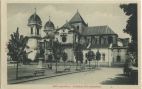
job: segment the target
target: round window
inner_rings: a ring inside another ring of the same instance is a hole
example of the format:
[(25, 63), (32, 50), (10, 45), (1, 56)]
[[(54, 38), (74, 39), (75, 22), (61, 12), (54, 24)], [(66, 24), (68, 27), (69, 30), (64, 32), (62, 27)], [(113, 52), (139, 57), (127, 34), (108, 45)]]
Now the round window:
[(63, 42), (66, 42), (67, 39), (66, 36), (63, 36), (62, 39)]

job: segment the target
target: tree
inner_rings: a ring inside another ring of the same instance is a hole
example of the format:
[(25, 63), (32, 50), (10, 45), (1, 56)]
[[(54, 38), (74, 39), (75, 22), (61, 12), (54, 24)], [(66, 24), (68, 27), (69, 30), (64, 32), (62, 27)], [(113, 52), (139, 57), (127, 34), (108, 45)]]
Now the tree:
[(125, 13), (125, 15), (130, 16), (127, 22), (126, 30), (125, 28), (123, 31), (129, 34), (130, 35), (131, 35), (133, 41), (137, 41), (137, 4), (124, 4), (119, 6), (121, 7), (119, 8), (123, 9), (123, 10)]
[(127, 23), (126, 29), (122, 30), (131, 36), (131, 40), (132, 40), (129, 46), (128, 50), (133, 53), (135, 54), (136, 52), (136, 65), (137, 63), (137, 48), (138, 50), (137, 45), (138, 45), (137, 42), (137, 37), (138, 39), (137, 34), (137, 4), (133, 3), (134, 4), (124, 4), (120, 5), (120, 8), (123, 9), (124, 13), (125, 11), (125, 15), (129, 16), (129, 20), (128, 18)]
[(24, 65), (25, 63), (25, 65), (30, 63), (31, 62), (31, 58), (30, 60), (27, 55), (33, 51), (29, 52), (24, 51), (22, 57), (22, 61)]
[(82, 46), (81, 44), (77, 44), (75, 48), (75, 57), (77, 65), (76, 67), (77, 69), (78, 63), (79, 61), (82, 65), (83, 61), (83, 57)]
[(50, 69), (52, 69), (53, 56), (51, 51), (50, 51), (48, 56), (48, 60), (47, 61), (51, 63), (48, 65), (49, 70)]
[(89, 68), (90, 66), (90, 61), (92, 61), (93, 60), (95, 55), (93, 51), (91, 51), (91, 48), (86, 55), (86, 57), (89, 62)]
[(53, 42), (53, 48), (52, 46), (53, 52), (53, 53), (56, 63), (56, 74), (57, 72), (57, 64), (59, 61), (61, 57), (61, 44), (57, 41), (59, 40), (57, 40)]
[(101, 58), (101, 53), (100, 55), (99, 49), (96, 53), (96, 55), (97, 65), (98, 67), (98, 62)]
[(64, 63), (64, 67), (65, 67), (65, 63), (68, 57), (68, 56), (66, 52), (63, 52), (62, 57), (62, 59)]
[(28, 38), (23, 36), (24, 35), (20, 35), (19, 32), (19, 28), (17, 28), (17, 31), (15, 33), (11, 34), (11, 38), (8, 43), (7, 48), (8, 48), (8, 52), (7, 55), (9, 55), (14, 62), (15, 60), (17, 64), (16, 69), (16, 79), (18, 79), (18, 63), (22, 61), (22, 58), (21, 57), (25, 55), (25, 53), (24, 49), (26, 48), (26, 44), (28, 40)]
[(77, 65), (76, 67), (77, 69), (78, 63), (79, 61), (81, 65), (83, 62), (83, 52), (81, 50), (77, 50), (79, 51), (76, 51), (76, 53), (75, 57)]

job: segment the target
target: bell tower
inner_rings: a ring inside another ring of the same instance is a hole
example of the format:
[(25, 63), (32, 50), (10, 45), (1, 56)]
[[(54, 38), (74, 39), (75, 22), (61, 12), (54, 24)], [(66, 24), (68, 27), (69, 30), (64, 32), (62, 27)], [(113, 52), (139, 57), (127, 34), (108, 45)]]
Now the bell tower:
[(28, 20), (29, 34), (28, 39), (29, 37), (27, 45), (29, 48), (28, 50), (33, 52), (30, 54), (35, 55), (30, 58), (30, 56), (27, 57), (33, 60), (34, 60), (38, 57), (35, 56), (39, 53), (40, 53), (39, 45), (41, 38), (41, 36), (40, 31), (42, 26), (42, 22), (39, 16), (37, 15), (36, 10), (35, 8), (35, 12), (30, 16)]
[(28, 26), (30, 29), (30, 36), (33, 37), (40, 37), (41, 33), (40, 32), (42, 26), (42, 22), (40, 18), (37, 14), (36, 11), (36, 7), (35, 10), (34, 14), (32, 14), (28, 20)]
[(83, 19), (78, 10), (77, 11), (74, 16), (73, 16), (69, 22), (70, 24), (74, 25), (74, 26), (79, 33), (82, 33), (84, 29), (84, 28), (88, 26)]

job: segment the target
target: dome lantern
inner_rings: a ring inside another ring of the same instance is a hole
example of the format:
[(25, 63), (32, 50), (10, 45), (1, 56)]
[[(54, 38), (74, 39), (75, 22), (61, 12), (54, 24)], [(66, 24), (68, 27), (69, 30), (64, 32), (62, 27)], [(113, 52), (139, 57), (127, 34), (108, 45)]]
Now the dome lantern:
[(50, 31), (51, 29), (51, 31), (55, 28), (53, 23), (50, 19), (50, 15), (49, 18), (49, 19), (44, 26), (44, 31)]
[(30, 27), (34, 27), (35, 24), (36, 26), (37, 27), (40, 29), (42, 27), (42, 23), (41, 18), (37, 15), (36, 11), (36, 7), (35, 9), (35, 13), (30, 16), (28, 20), (28, 26)]
[(34, 14), (31, 15), (28, 20), (28, 28), (29, 26), (31, 33), (30, 31), (30, 36), (36, 36), (37, 37), (38, 36), (39, 38), (40, 34), (40, 30), (42, 26), (42, 22), (39, 16), (37, 15), (36, 10), (36, 8)]

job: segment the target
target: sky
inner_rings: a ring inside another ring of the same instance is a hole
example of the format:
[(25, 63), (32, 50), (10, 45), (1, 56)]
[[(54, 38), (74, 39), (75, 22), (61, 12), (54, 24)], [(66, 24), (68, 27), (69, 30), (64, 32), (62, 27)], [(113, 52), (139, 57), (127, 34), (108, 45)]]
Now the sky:
[(28, 23), (28, 19), (35, 11), (35, 7), (36, 9), (36, 13), (38, 14), (42, 21), (42, 33), (43, 37), (45, 35), (44, 32), (43, 33), (45, 23), (49, 20), (49, 16), (50, 16), (50, 20), (54, 23), (55, 27), (61, 27), (66, 21), (67, 20), (69, 21), (74, 15), (77, 11), (78, 10), (85, 22), (88, 23), (89, 26), (97, 26), (108, 25), (114, 32), (118, 34), (118, 36), (122, 38), (126, 38), (130, 37), (129, 35), (123, 32), (123, 29), (125, 29), (127, 22), (127, 21), (129, 17), (125, 15), (122, 9), (120, 9), (119, 5), (121, 4), (117, 3), (98, 3), (88, 4), (90, 3), (85, 4), (77, 3), (78, 4), (68, 3), (65, 4), (61, 3), (33, 3), (9, 3), (7, 9), (8, 27), (8, 39), (10, 36), (10, 34), (16, 31), (17, 27), (19, 27), (20, 34), (27, 35), (30, 33), (30, 29), (27, 25)]

